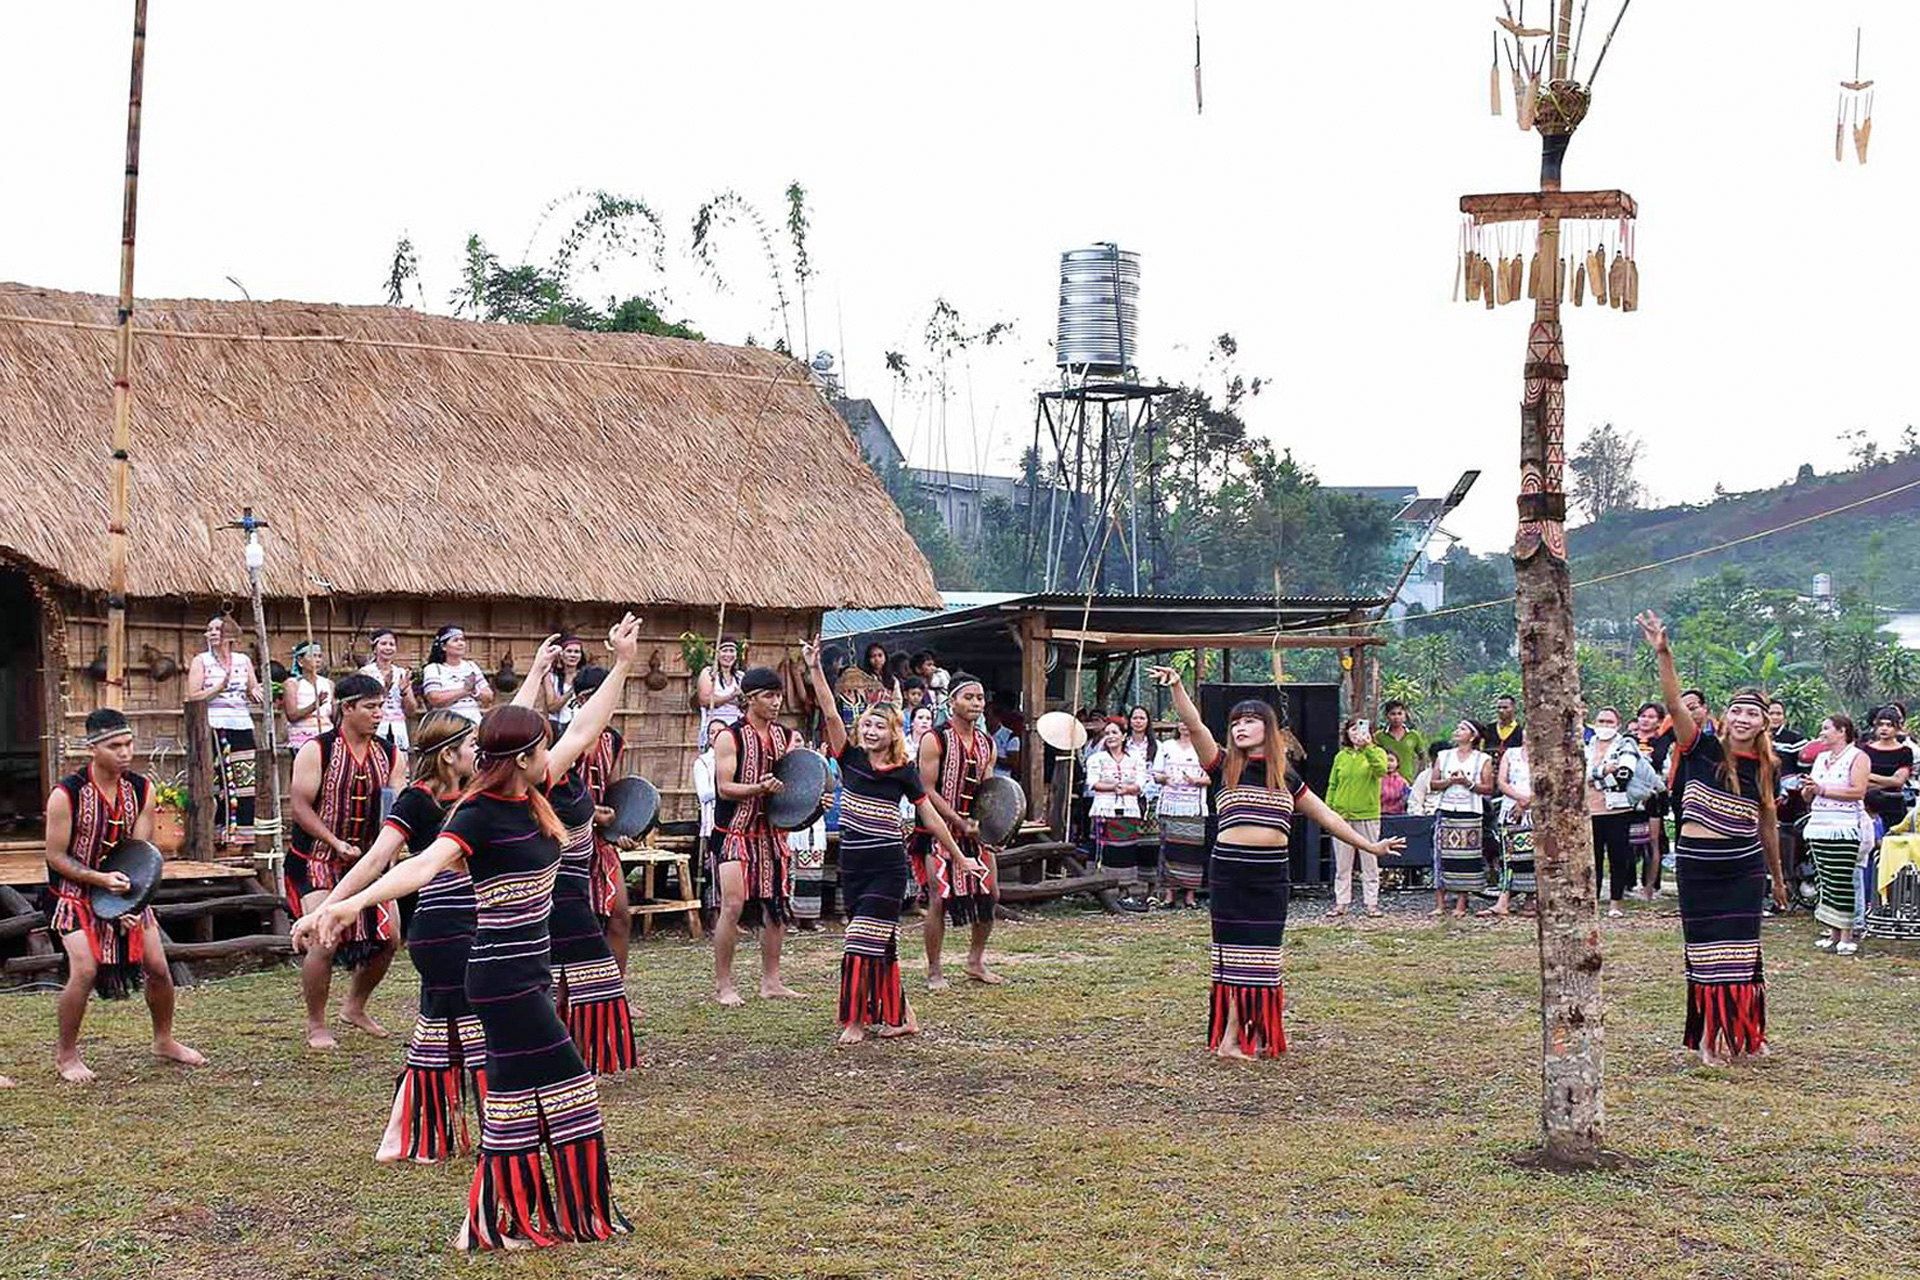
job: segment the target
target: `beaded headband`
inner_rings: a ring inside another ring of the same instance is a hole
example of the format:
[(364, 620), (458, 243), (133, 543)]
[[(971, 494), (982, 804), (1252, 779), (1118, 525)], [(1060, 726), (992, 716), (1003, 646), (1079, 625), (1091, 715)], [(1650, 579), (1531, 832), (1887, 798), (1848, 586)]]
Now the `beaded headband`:
[(1767, 710), (1767, 704), (1759, 696), (1749, 693), (1741, 693), (1731, 698), (1728, 704), (1729, 709), (1735, 706), (1747, 705), (1754, 708), (1765, 714)]
[(124, 736), (130, 739), (134, 736), (131, 725), (121, 724), (102, 729), (89, 735), (85, 740), (88, 747), (100, 745), (116, 738)]

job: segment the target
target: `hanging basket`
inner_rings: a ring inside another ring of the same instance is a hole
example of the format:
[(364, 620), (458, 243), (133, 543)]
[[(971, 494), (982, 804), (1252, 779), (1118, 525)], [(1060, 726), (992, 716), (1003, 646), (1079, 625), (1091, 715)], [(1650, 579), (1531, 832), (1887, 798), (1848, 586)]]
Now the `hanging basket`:
[(1590, 106), (1590, 91), (1584, 86), (1572, 80), (1554, 80), (1541, 88), (1534, 106), (1534, 124), (1542, 135), (1567, 135), (1572, 133), (1583, 120)]

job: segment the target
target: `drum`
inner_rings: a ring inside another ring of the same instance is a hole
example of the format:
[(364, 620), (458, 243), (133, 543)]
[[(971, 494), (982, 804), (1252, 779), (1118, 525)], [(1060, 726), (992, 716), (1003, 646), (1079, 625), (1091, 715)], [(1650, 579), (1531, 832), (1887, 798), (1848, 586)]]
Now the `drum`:
[(1026, 798), (1020, 785), (1010, 777), (995, 775), (984, 780), (974, 794), (970, 816), (979, 824), (979, 839), (983, 845), (994, 848), (1004, 847), (1017, 831), (1026, 811)]
[(116, 893), (97, 886), (90, 891), (90, 902), (95, 916), (101, 920), (115, 920), (142, 912), (152, 900), (162, 876), (163, 856), (153, 844), (144, 840), (128, 839), (121, 842), (101, 865), (100, 871), (124, 873), (131, 883), (126, 893)]
[(775, 763), (772, 772), (783, 784), (783, 790), (767, 797), (766, 808), (770, 823), (776, 829), (787, 831), (800, 830), (812, 825), (823, 811), (827, 799), (828, 769), (826, 759), (815, 750), (795, 746)]
[(1085, 746), (1088, 740), (1088, 733), (1085, 725), (1067, 711), (1051, 711), (1040, 716), (1035, 724), (1036, 731), (1043, 742), (1059, 751), (1076, 751)]
[(602, 803), (614, 811), (614, 817), (602, 830), (603, 836), (611, 843), (642, 839), (658, 825), (661, 798), (656, 787), (644, 777), (631, 776), (617, 779), (606, 788)]

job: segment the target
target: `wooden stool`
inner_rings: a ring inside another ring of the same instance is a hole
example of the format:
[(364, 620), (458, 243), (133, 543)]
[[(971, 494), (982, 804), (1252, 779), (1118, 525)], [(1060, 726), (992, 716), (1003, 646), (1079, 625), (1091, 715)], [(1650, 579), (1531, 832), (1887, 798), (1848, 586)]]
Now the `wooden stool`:
[[(655, 848), (650, 835), (648, 845), (642, 849), (620, 852), (623, 866), (637, 864), (643, 868), (640, 897), (630, 905), (631, 914), (640, 918), (643, 938), (651, 936), (655, 916), (664, 913), (684, 912), (691, 937), (697, 940), (703, 936), (700, 899), (695, 891), (688, 852)], [(691, 896), (679, 899), (656, 900), (655, 893), (657, 872), (665, 864), (677, 868), (680, 891)]]

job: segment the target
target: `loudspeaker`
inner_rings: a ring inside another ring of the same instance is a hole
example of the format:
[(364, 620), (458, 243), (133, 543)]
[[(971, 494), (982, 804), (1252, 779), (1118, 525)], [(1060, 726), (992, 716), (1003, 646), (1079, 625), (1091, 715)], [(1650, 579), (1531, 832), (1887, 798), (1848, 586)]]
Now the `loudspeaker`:
[[(1225, 749), (1228, 742), (1227, 710), (1244, 700), (1261, 700), (1274, 707), (1283, 725), (1300, 743), (1306, 756), (1292, 765), (1316, 795), (1325, 796), (1333, 759), (1338, 750), (1341, 687), (1336, 684), (1288, 684), (1279, 688), (1270, 683), (1201, 684), (1199, 701), (1202, 717)], [(1292, 881), (1296, 884), (1323, 884), (1331, 878), (1331, 853), (1317, 824), (1297, 816), (1290, 841)]]

